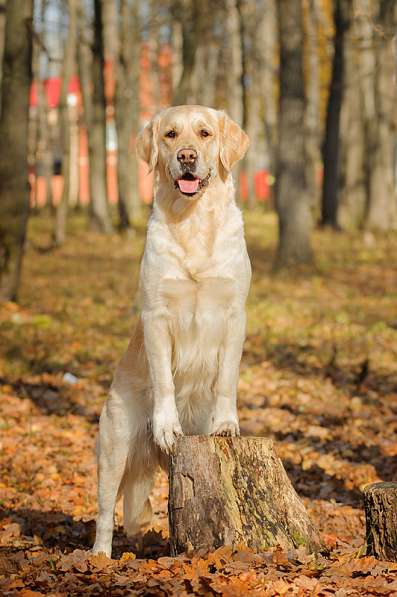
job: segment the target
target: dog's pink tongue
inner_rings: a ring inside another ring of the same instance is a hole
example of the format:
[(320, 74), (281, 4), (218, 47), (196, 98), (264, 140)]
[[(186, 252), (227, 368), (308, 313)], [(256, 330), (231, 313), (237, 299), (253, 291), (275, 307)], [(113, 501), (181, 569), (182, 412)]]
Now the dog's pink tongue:
[(197, 192), (199, 184), (199, 179), (190, 180), (178, 179), (178, 185), (182, 193), (193, 193)]

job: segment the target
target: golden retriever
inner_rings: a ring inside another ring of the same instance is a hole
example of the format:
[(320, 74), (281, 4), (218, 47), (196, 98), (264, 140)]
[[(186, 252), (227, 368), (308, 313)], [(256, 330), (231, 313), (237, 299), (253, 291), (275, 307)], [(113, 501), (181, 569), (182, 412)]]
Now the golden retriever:
[(140, 135), (137, 142), (138, 155), (147, 162), (155, 177), (155, 197), (153, 210), (148, 226), (146, 244), (140, 272), (141, 318), (127, 350), (116, 370), (111, 390), (100, 417), (98, 448), (98, 494), (99, 510), (94, 551), (111, 555), (115, 503), (120, 494), (124, 499), (124, 528), (128, 535), (135, 534), (142, 524), (150, 520), (151, 509), (149, 497), (156, 468), (166, 463), (166, 453), (172, 449), (176, 436), (182, 434), (238, 435), (239, 431), (236, 392), (246, 323), (245, 304), (250, 284), (251, 270), (245, 242), (242, 216), (234, 201), (234, 187), (231, 168), (247, 151), (249, 137), (225, 113), (201, 106), (180, 106), (167, 109), (153, 118)]

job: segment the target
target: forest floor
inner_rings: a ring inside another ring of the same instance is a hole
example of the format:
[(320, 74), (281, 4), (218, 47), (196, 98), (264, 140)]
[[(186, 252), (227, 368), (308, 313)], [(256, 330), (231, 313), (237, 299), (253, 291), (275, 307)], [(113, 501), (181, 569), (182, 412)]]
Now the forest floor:
[(49, 215), (31, 218), (19, 305), (10, 302), (0, 309), (0, 595), (31, 597), (38, 595), (226, 595), (232, 597), (286, 595), (397, 595), (397, 564), (377, 561), (365, 553), (362, 486), (377, 480), (397, 480), (397, 235), (346, 234), (318, 231), (313, 234), (317, 267), (293, 277), (271, 275), (271, 268), (276, 236), (275, 216), (258, 212), (247, 215), (247, 234), (254, 275), (248, 308), (248, 333), (241, 369), (239, 400), (242, 433), (274, 438), (278, 452), (295, 487), (321, 531), (329, 555), (307, 556), (302, 549), (289, 552), (277, 549), (262, 553), (224, 548), (208, 554), (170, 558), (167, 537), (167, 479), (159, 473), (153, 497), (154, 527), (132, 542), (123, 535), (121, 525), (115, 531), (113, 560), (89, 554), (94, 538), (96, 507), (95, 438), (100, 410), (110, 384), (114, 365), (127, 345), (130, 329), (138, 315), (135, 297), (140, 254), (143, 250), (144, 227), (135, 238), (105, 237), (86, 231), (82, 217), (74, 217), (69, 239), (62, 248), (47, 251), (52, 224)]

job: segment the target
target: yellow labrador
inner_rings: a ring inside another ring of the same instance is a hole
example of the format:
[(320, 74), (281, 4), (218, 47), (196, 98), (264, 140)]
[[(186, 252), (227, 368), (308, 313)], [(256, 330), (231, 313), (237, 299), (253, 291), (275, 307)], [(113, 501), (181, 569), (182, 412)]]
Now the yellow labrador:
[(146, 245), (140, 271), (141, 318), (126, 353), (117, 367), (109, 397), (101, 413), (98, 446), (98, 491), (99, 511), (94, 551), (111, 554), (115, 501), (122, 493), (124, 498), (124, 527), (128, 535), (134, 534), (143, 522), (149, 522), (151, 511), (149, 496), (156, 467), (165, 462), (165, 454), (171, 450), (178, 434), (238, 435), (239, 431), (236, 392), (246, 322), (245, 304), (250, 282), (251, 270), (244, 237), (242, 216), (234, 201), (234, 189), (231, 168), (247, 151), (249, 137), (225, 113), (199, 106), (180, 106), (167, 109), (153, 118), (138, 138), (138, 154), (155, 172), (155, 201), (148, 227)]

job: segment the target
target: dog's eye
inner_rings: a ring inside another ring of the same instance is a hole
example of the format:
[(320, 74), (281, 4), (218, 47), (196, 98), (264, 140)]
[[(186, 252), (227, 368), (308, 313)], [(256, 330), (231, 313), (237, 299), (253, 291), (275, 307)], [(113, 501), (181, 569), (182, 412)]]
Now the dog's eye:
[(176, 132), (175, 130), (171, 130), (167, 132), (165, 136), (168, 138), (175, 138), (176, 136)]
[(205, 130), (206, 129), (202, 129), (200, 132), (201, 137), (209, 137), (210, 135), (209, 131)]

